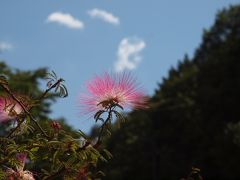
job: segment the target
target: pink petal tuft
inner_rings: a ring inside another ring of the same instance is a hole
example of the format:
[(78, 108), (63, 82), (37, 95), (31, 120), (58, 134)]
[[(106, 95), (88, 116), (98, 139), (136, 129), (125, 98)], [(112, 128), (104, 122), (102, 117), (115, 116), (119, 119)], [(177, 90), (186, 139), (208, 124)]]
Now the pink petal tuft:
[(147, 99), (144, 92), (141, 88), (139, 84), (137, 83), (136, 79), (132, 77), (130, 73), (125, 73), (112, 75), (105, 73), (101, 76), (97, 76), (93, 79), (87, 83), (87, 93), (80, 96), (80, 101), (82, 109), (83, 114), (86, 114), (96, 112), (100, 110), (105, 108), (99, 104), (103, 103), (101, 102), (114, 100), (120, 105), (125, 108), (138, 109), (142, 109), (146, 108), (146, 103)]

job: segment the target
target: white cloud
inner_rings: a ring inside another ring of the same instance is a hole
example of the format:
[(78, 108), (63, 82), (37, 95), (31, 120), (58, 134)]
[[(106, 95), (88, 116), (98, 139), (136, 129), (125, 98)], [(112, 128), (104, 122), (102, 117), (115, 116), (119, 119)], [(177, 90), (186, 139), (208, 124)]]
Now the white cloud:
[(84, 27), (84, 23), (81, 21), (75, 18), (70, 14), (59, 12), (55, 12), (51, 13), (48, 17), (46, 21), (49, 22), (55, 22), (63, 25), (69, 28), (76, 29), (83, 29)]
[(107, 11), (95, 8), (96, 9), (93, 9), (89, 11), (88, 12), (89, 15), (94, 18), (98, 18), (108, 23), (115, 25), (119, 25), (120, 23), (120, 22), (119, 18), (115, 16), (109, 12), (107, 12)]
[(0, 42), (0, 52), (6, 51), (12, 49), (13, 47), (10, 43), (6, 42)]
[(119, 45), (117, 54), (118, 58), (116, 62), (115, 63), (115, 71), (120, 72), (121, 72), (127, 69), (130, 70), (135, 69), (141, 60), (142, 58), (140, 54), (140, 53), (146, 46), (145, 42), (143, 40), (134, 38), (125, 38), (123, 39), (122, 39)]

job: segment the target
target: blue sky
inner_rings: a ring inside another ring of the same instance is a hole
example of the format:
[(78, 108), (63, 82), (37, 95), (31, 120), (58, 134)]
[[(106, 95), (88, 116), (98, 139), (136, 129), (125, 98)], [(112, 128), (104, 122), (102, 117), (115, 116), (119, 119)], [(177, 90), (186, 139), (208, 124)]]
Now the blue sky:
[(217, 11), (232, 4), (239, 3), (239, 0), (203, 0), (199, 1), (187, 0), (178, 1), (178, 0), (103, 0), (43, 0), (39, 1), (25, 0), (18, 1), (10, 0), (2, 0), (0, 3), (0, 59), (3, 60), (13, 67), (26, 70), (36, 69), (40, 67), (47, 67), (51, 70), (54, 70), (59, 76), (64, 78), (69, 91), (69, 97), (65, 99), (59, 99), (52, 109), (53, 111), (52, 118), (65, 117), (70, 124), (87, 132), (94, 123), (92, 119), (80, 116), (77, 101), (79, 94), (84, 88), (84, 83), (95, 75), (107, 71), (118, 71), (127, 70), (131, 71), (143, 85), (149, 95), (152, 95), (162, 77), (166, 76), (170, 67), (176, 65), (178, 60), (182, 58), (186, 53), (191, 57), (195, 49), (201, 41), (201, 36), (204, 28), (209, 28), (213, 23)]

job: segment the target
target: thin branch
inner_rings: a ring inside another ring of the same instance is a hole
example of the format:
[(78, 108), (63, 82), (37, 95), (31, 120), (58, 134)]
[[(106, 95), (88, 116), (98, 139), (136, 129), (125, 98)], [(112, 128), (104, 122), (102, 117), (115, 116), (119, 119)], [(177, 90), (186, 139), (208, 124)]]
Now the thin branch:
[[(21, 107), (23, 110), (30, 118), (37, 126), (42, 133), (45, 137), (49, 138), (49, 137), (39, 124), (32, 115), (26, 108), (24, 104), (12, 93), (7, 85), (3, 84), (0, 83), (1, 87), (10, 95), (12, 99), (16, 101)], [(12, 130), (8, 135), (7, 137), (10, 137), (20, 126), (24, 121), (23, 119), (22, 121), (18, 123), (17, 127)]]
[[(26, 109), (24, 104), (13, 94), (11, 92), (8, 87), (9, 86), (3, 85), (5, 84), (0, 84), (3, 89), (17, 102), (18, 102), (20, 106), (21, 106), (24, 111), (37, 126), (44, 135), (44, 137), (45, 135), (48, 139), (49, 137), (44, 131), (37, 121), (35, 119), (29, 112), (32, 108), (31, 106), (28, 111), (27, 109)], [(57, 82), (53, 84), (50, 88), (46, 89), (46, 90), (38, 99), (40, 100), (44, 98), (48, 92), (52, 90), (54, 88), (60, 83), (64, 80), (60, 78)], [(7, 137), (10, 137), (21, 125), (24, 121), (23, 119), (22, 121), (20, 121), (16, 127), (17, 128), (15, 128), (9, 133)]]
[(18, 122), (18, 124), (15, 128), (10, 131), (10, 133), (5, 137), (9, 138), (21, 125), (24, 121), (24, 118), (22, 121)]
[(64, 81), (61, 77), (58, 81), (55, 81), (57, 82), (53, 84), (50, 88), (46, 89), (46, 90), (38, 99), (40, 100), (44, 98), (48, 92), (52, 90), (54, 88), (59, 84)]
[[(109, 121), (110, 121), (112, 117), (112, 113), (113, 109), (112, 107), (109, 107), (108, 114), (108, 116), (101, 126), (100, 129), (100, 131), (97, 138), (97, 142), (93, 145), (94, 148), (98, 148), (101, 143), (101, 139), (103, 135), (105, 127)], [(84, 146), (78, 148), (77, 151), (78, 152), (82, 150), (85, 150), (88, 145), (91, 145), (91, 143), (92, 142), (88, 141), (84, 144)]]
[(97, 143), (95, 144), (99, 144), (101, 141), (101, 139), (103, 135), (104, 129), (108, 122), (111, 120), (112, 116), (112, 109), (110, 106), (108, 113), (108, 117), (107, 118), (102, 125), (100, 129), (100, 134), (99, 132)]

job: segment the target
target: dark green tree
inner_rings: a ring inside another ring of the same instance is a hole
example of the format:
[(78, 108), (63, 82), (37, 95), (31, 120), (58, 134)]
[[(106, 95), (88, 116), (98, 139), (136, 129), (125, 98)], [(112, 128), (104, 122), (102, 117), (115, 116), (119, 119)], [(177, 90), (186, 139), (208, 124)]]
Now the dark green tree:
[(186, 56), (179, 62), (176, 68), (170, 68), (168, 77), (164, 78), (153, 96), (150, 100), (150, 107), (147, 111), (143, 112), (134, 111), (127, 116), (127, 123), (123, 124), (123, 128), (114, 130), (112, 137), (106, 143), (106, 147), (111, 151), (114, 156), (111, 162), (105, 166), (106, 175), (105, 179), (169, 179), (174, 179), (187, 178), (193, 166), (199, 168), (204, 179), (236, 179), (240, 178), (240, 173), (238, 166), (240, 159), (240, 145), (239, 141), (240, 133), (239, 95), (240, 89), (240, 10), (240, 6), (236, 5), (222, 10), (217, 14), (215, 23), (210, 29), (204, 31), (202, 42), (196, 52), (193, 58)]

